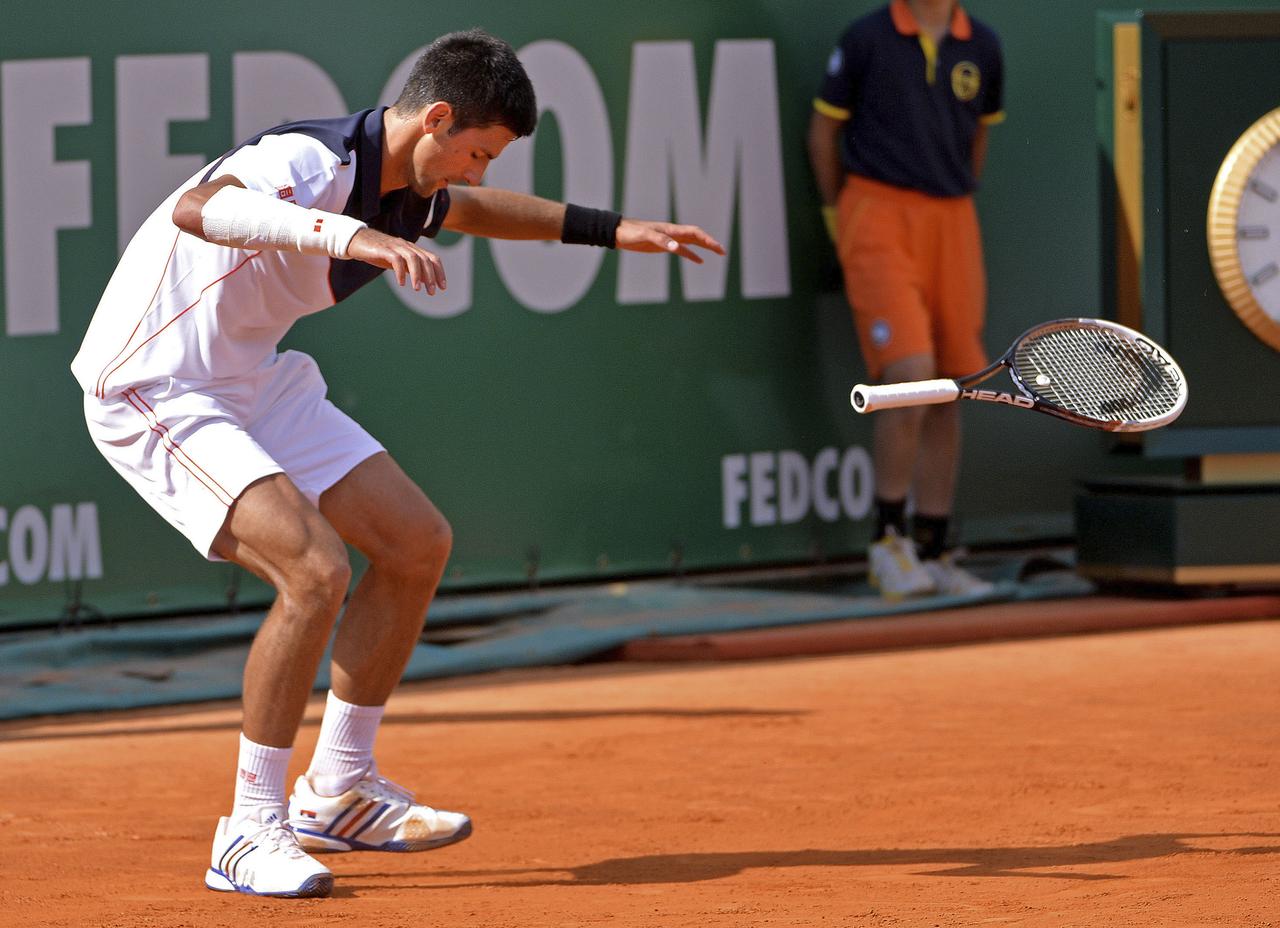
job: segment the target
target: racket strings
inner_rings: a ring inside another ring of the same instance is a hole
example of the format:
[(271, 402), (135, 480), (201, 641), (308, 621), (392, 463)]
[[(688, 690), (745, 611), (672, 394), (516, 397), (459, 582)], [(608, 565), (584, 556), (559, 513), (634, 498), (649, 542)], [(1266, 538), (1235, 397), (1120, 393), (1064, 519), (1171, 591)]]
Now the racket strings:
[(1128, 338), (1109, 329), (1095, 328), (1061, 328), (1034, 334), (1018, 345), (1014, 355), (1014, 368), (1024, 386), (1037, 398), (1074, 414), (1102, 422), (1138, 422), (1160, 419), (1181, 403), (1182, 381), (1169, 367), (1159, 364)]

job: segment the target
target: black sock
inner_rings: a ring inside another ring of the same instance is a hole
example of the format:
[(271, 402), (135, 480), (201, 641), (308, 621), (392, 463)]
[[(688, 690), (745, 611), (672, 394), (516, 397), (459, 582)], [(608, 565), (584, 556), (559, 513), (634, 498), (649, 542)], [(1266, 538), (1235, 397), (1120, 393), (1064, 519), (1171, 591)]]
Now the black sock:
[(950, 519), (948, 515), (932, 516), (916, 513), (913, 519), (912, 537), (915, 542), (918, 555), (921, 560), (936, 560), (945, 551)]
[(900, 537), (907, 537), (906, 508), (906, 499), (893, 501), (876, 498), (876, 530), (874, 538), (878, 540), (884, 537), (888, 528), (892, 526)]

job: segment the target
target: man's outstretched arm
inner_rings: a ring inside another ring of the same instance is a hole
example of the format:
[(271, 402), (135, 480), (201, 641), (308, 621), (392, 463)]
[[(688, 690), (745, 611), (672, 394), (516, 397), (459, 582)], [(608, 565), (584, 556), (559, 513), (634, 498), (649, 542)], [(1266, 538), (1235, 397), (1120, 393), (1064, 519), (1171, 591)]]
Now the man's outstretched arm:
[(698, 226), (626, 218), (607, 211), (584, 209), (521, 193), (485, 187), (450, 187), (451, 206), (443, 224), (445, 228), (462, 233), (500, 239), (558, 241), (601, 245), (640, 252), (673, 253), (697, 263), (702, 263), (702, 257), (688, 246), (696, 246), (720, 255), (725, 253), (721, 244)]

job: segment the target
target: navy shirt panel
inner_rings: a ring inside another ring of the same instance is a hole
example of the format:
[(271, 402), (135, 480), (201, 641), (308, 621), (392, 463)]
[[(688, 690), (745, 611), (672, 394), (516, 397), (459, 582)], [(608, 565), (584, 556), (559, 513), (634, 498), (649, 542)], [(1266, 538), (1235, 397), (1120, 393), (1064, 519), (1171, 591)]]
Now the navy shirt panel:
[[(425, 199), (406, 187), (384, 195), (380, 194), (384, 106), (342, 117), (291, 122), (261, 132), (230, 151), (209, 168), (202, 179), (207, 181), (226, 157), (240, 148), (254, 144), (265, 136), (292, 133), (306, 134), (320, 142), (345, 164), (350, 164), (353, 152), (356, 156), (356, 178), (342, 214), (364, 221), (371, 228), (408, 241), (416, 241), (423, 236), (434, 237), (440, 230), (450, 205), (447, 187)], [(385, 269), (356, 260), (330, 259), (329, 282), (336, 304), (381, 275)]]
[(931, 84), (928, 63), (918, 35), (898, 32), (888, 6), (852, 22), (830, 59), (819, 97), (829, 107), (850, 114), (841, 134), (842, 158), (847, 171), (898, 186), (940, 196), (958, 196), (970, 193), (977, 187), (972, 160), (973, 143), (981, 118), (1001, 112), (1003, 77), (999, 39), (993, 30), (969, 16), (970, 37), (962, 40), (948, 33), (939, 44)]

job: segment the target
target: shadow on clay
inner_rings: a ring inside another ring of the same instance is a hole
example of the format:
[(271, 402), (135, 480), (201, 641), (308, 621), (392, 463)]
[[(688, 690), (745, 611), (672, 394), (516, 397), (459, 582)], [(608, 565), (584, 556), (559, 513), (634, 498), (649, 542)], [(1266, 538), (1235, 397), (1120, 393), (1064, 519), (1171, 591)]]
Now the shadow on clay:
[[(897, 867), (930, 869), (910, 871), (916, 875), (958, 877), (1024, 877), (1085, 881), (1124, 879), (1120, 874), (1057, 870), (1194, 854), (1238, 855), (1280, 854), (1280, 833), (1206, 834), (1137, 834), (1107, 841), (1057, 846), (840, 850), (805, 849), (796, 851), (668, 854), (610, 859), (576, 866), (479, 870), (436, 869), (415, 873), (372, 872), (339, 876), (333, 895), (349, 897), (384, 884), (360, 882), (370, 878), (384, 879), (402, 889), (454, 889), (466, 887), (502, 887), (641, 885), (691, 883), (726, 878), (755, 868), (824, 867)], [(1272, 842), (1228, 849), (1209, 848), (1199, 841), (1246, 838)], [(405, 878), (430, 876), (439, 882), (406, 885), (396, 882)]]

